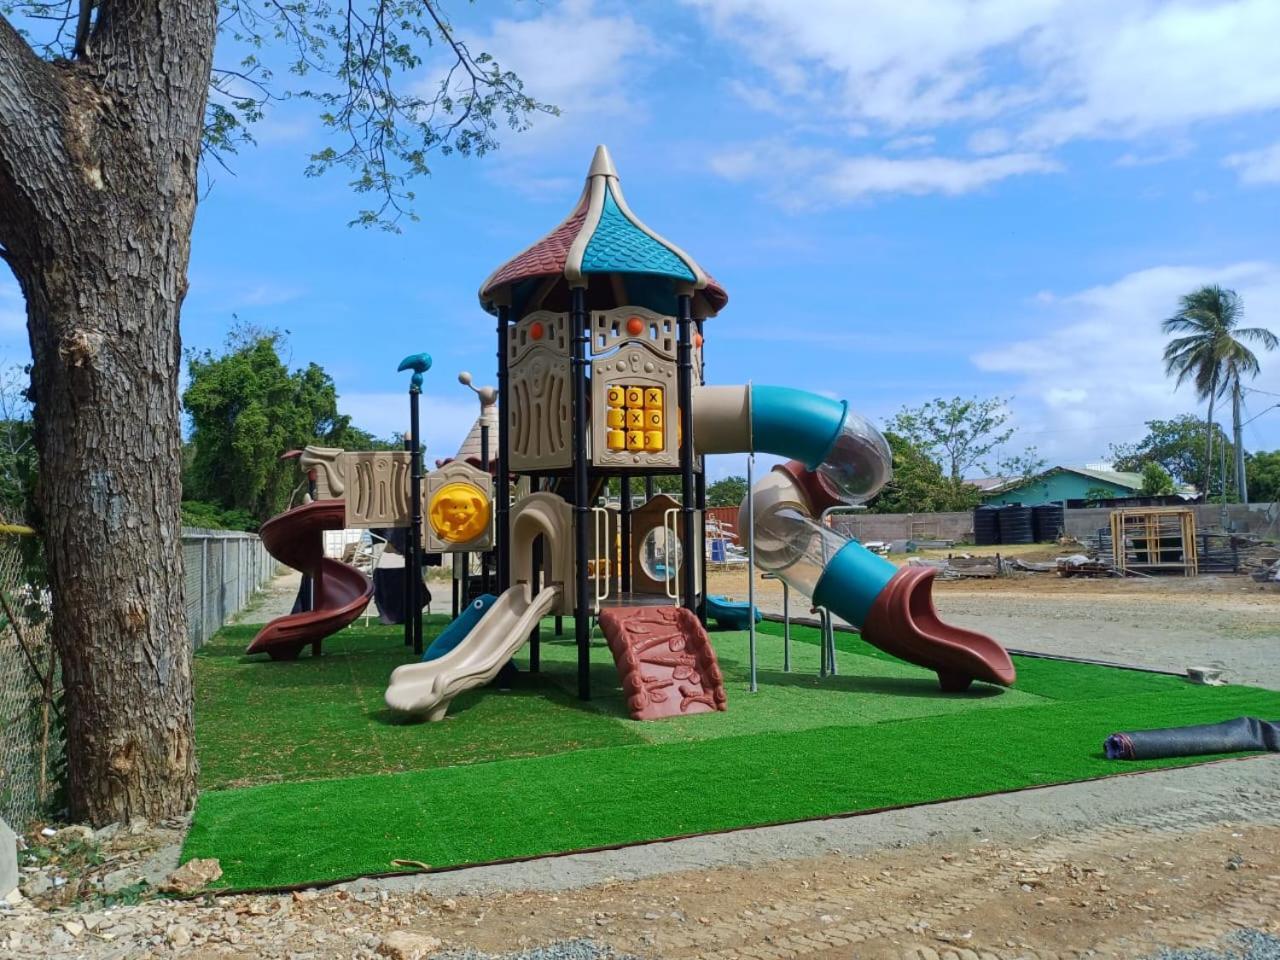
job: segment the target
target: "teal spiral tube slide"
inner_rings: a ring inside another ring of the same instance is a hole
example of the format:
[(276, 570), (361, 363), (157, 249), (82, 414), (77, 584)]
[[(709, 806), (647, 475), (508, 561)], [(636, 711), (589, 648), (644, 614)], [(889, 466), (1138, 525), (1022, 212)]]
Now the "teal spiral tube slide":
[[(863, 502), (873, 496), (892, 475), (892, 455), (885, 439), (869, 421), (849, 409), (848, 403), (803, 390), (776, 386), (749, 385), (732, 387), (701, 387), (694, 391), (694, 440), (701, 453), (762, 452), (789, 458), (788, 462), (775, 468), (750, 491), (754, 516), (753, 536), (757, 563), (820, 605), (860, 628), (864, 639), (894, 655), (937, 672), (944, 691), (964, 690), (975, 678), (1008, 686), (1016, 676), (1007, 652), (987, 636), (941, 623), (931, 601), (932, 567), (899, 567), (820, 522), (825, 509)], [(738, 529), (746, 529), (745, 499)]]

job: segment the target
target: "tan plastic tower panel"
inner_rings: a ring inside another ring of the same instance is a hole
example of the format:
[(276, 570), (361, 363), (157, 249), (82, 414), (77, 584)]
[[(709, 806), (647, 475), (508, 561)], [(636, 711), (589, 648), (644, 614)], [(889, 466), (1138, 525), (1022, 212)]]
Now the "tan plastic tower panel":
[(346, 524), (347, 528), (406, 527), (412, 522), (409, 497), (411, 462), (410, 453), (402, 451), (346, 452), (340, 460), (347, 486), (346, 497)]
[(622, 306), (611, 310), (592, 313), (590, 351), (593, 356), (599, 356), (609, 352), (627, 342), (641, 342), (660, 355), (673, 361), (677, 359), (677, 330), (675, 318), (645, 308), (634, 306)]
[(327, 448), (315, 446), (306, 446), (299, 459), (299, 465), (304, 473), (313, 472), (316, 485), (315, 499), (342, 499), (345, 495), (345, 479), (344, 466), (341, 459), (344, 452), (342, 448)]
[(423, 514), (423, 538), (427, 552), (470, 552), (490, 549), (493, 543), (494, 519), (492, 476), (461, 460), (454, 460), (427, 475), (425, 479)]
[(512, 549), (511, 574), (513, 584), (532, 583), (533, 544), (540, 534), (543, 539), (542, 558), (543, 582), (560, 589), (557, 608), (550, 612), (572, 615), (575, 608), (576, 586), (574, 559), (573, 507), (559, 495), (543, 491), (534, 493), (518, 501), (511, 507), (510, 524)]
[(572, 387), (570, 374), (569, 319), (568, 314), (537, 311), (526, 316), (508, 330), (509, 409), (504, 411), (509, 432), (510, 469), (516, 472), (563, 468), (572, 464)]

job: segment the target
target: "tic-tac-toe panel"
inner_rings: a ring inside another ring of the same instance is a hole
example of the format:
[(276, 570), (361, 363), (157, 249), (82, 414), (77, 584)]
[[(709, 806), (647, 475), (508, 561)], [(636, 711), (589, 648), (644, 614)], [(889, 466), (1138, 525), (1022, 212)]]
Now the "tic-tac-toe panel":
[(598, 466), (643, 467), (678, 465), (677, 370), (675, 359), (653, 350), (645, 340), (635, 339), (624, 343), (615, 353), (592, 361), (592, 452), (592, 461)]

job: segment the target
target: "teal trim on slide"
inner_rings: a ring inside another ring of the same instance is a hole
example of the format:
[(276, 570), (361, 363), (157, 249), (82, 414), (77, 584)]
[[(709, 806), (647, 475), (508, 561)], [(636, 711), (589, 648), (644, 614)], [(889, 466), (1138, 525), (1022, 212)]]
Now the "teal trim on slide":
[(583, 273), (629, 273), (661, 275), (687, 281), (695, 281), (695, 276), (686, 262), (632, 222), (619, 208), (610, 190), (606, 190), (600, 220), (583, 254), (581, 266)]
[(755, 450), (802, 461), (809, 470), (815, 470), (826, 458), (840, 432), (848, 411), (847, 403), (802, 390), (780, 386), (751, 385), (752, 444)]
[(898, 570), (892, 562), (871, 552), (856, 541), (849, 541), (835, 555), (827, 565), (814, 590), (813, 599), (815, 605), (825, 607), (854, 625), (861, 626), (865, 621), (875, 600)]

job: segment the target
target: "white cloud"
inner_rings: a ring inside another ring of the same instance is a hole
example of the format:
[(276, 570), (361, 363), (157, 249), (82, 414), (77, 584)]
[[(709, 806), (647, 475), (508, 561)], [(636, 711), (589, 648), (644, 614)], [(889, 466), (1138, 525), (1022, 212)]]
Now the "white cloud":
[(502, 68), (517, 73), (527, 94), (561, 109), (559, 121), (535, 120), (533, 129), (517, 138), (506, 138), (504, 150), (530, 152), (544, 133), (564, 135), (566, 126), (578, 126), (601, 117), (626, 115), (641, 108), (633, 92), (658, 54), (658, 46), (649, 30), (629, 15), (612, 15), (596, 12), (594, 0), (565, 0), (555, 4), (538, 5), (536, 17), (495, 19), (487, 35), (475, 38), (473, 48), (490, 52)]
[[(1159, 321), (1174, 312), (1179, 296), (1206, 283), (1220, 283), (1240, 292), (1252, 324), (1280, 331), (1280, 262), (1243, 262), (1222, 266), (1159, 266), (1129, 274), (1113, 282), (1063, 296), (1039, 299), (1034, 326), (1049, 329), (1047, 333), (981, 350), (971, 359), (981, 371), (1007, 377), (1021, 429), (1016, 442), (1037, 445), (1044, 456), (1066, 462), (1083, 462), (1104, 456), (1108, 444), (1140, 438), (1145, 421), (1204, 408), (1187, 385), (1176, 392), (1163, 370), (1162, 353), (1166, 338), (1159, 329)], [(1254, 386), (1280, 393), (1280, 359), (1263, 362), (1263, 375)]]
[(1009, 150), (1013, 144), (1010, 136), (1005, 130), (998, 128), (983, 128), (970, 135), (967, 142), (968, 149), (972, 152), (980, 154), (1000, 153)]
[(901, 151), (910, 151), (930, 148), (936, 143), (936, 137), (931, 134), (921, 134), (896, 137), (885, 143), (886, 150)]
[(1199, 121), (1280, 109), (1280, 4), (1272, 0), (1034, 0), (973, 0), (969, 2), (903, 3), (899, 0), (808, 0), (684, 0), (704, 13), (714, 32), (738, 45), (797, 114), (807, 112), (866, 122), (889, 134), (953, 124), (1006, 127), (1023, 149), (1040, 150), (1080, 138), (1128, 138), (1179, 130)]
[(924, 195), (929, 194), (960, 195), (1014, 176), (1058, 171), (1059, 165), (1052, 159), (1037, 153), (1015, 153), (972, 159), (956, 159), (939, 156), (893, 158), (870, 154), (845, 156), (833, 150), (799, 147), (780, 141), (768, 141), (725, 150), (711, 156), (711, 169), (724, 178), (737, 181), (760, 181), (772, 198), (790, 207), (804, 207), (832, 201), (849, 202), (896, 194)]
[(1229, 155), (1224, 160), (1224, 165), (1237, 171), (1240, 182), (1246, 184), (1261, 184), (1280, 183), (1280, 140), (1268, 147)]

